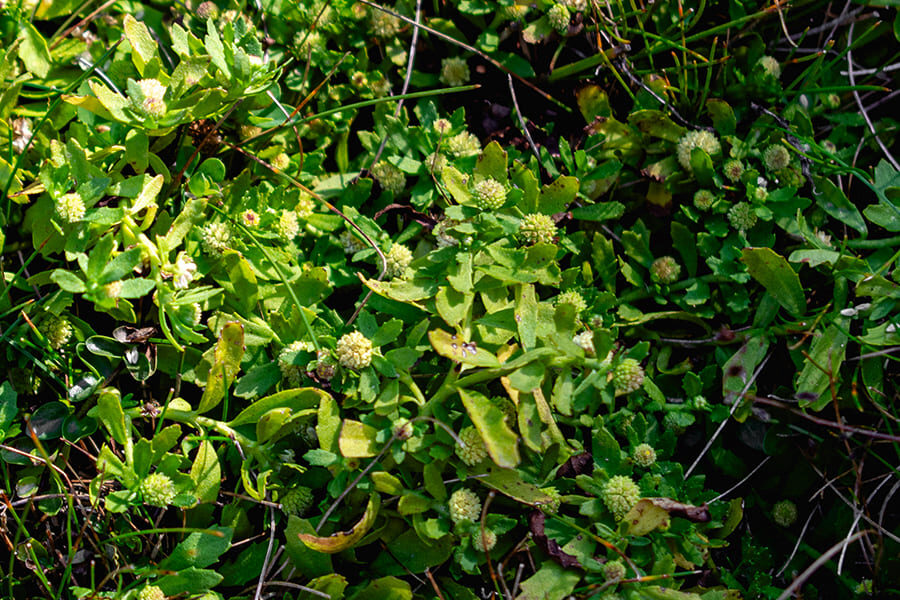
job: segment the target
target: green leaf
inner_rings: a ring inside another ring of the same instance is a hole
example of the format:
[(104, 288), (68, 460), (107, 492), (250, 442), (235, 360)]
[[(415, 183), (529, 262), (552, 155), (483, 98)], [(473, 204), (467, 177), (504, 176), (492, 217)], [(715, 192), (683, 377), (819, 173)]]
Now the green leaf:
[(677, 142), (685, 132), (685, 128), (675, 123), (662, 111), (645, 109), (632, 112), (628, 117), (629, 122), (637, 127), (643, 132), (653, 137), (662, 139), (671, 142)]
[(720, 136), (733, 135), (736, 130), (736, 119), (733, 111), (730, 105), (722, 99), (707, 99), (706, 106), (712, 120), (714, 127)]
[(485, 396), (473, 390), (459, 389), (459, 394), (468, 414), (474, 425), (481, 435), (490, 456), (497, 465), (504, 468), (515, 468), (521, 460), (518, 449), (518, 440), (516, 435), (507, 425), (503, 411), (496, 406)]
[(20, 29), (18, 37), (19, 42), (18, 53), (20, 58), (29, 72), (40, 78), (46, 78), (50, 70), (52, 61), (46, 40), (30, 22), (20, 22)]
[(359, 421), (344, 419), (339, 439), (339, 446), (341, 454), (345, 457), (352, 458), (372, 457), (378, 453), (380, 445), (377, 441), (377, 430), (374, 428)]
[(219, 584), (224, 577), (217, 572), (212, 570), (189, 567), (173, 575), (166, 575), (153, 583), (164, 591), (165, 596), (174, 596), (180, 594), (202, 594)]
[(798, 276), (788, 263), (786, 259), (769, 248), (743, 248), (741, 261), (746, 264), (749, 273), (755, 279), (786, 309), (794, 316), (802, 316), (806, 309), (806, 299)]
[(310, 549), (327, 554), (333, 554), (353, 547), (361, 540), (371, 527), (374, 522), (380, 507), (380, 496), (376, 493), (371, 493), (365, 512), (361, 518), (350, 530), (343, 532), (337, 532), (325, 537), (302, 533), (298, 533), (297, 537)]
[(617, 219), (624, 215), (625, 210), (625, 206), (621, 203), (617, 201), (608, 201), (584, 206), (576, 208), (571, 211), (572, 217), (577, 220), (592, 221), (598, 222)]
[(846, 332), (849, 324), (849, 319), (839, 318), (820, 335), (813, 342), (803, 368), (799, 375), (795, 388), (802, 407), (810, 407), (818, 412), (832, 402), (831, 385), (832, 377), (838, 386), (841, 379), (839, 371), (845, 357), (848, 339)]
[(562, 600), (570, 595), (581, 578), (580, 573), (570, 569), (566, 569), (554, 562), (549, 560), (543, 562), (539, 570), (521, 584), (521, 592), (515, 600)]
[(578, 192), (580, 186), (577, 178), (570, 176), (561, 176), (555, 181), (542, 187), (539, 200), (539, 212), (550, 215), (564, 211), (575, 198)]
[(199, 502), (215, 502), (217, 498), (221, 479), (221, 469), (218, 457), (213, 446), (208, 440), (204, 440), (198, 448), (191, 466), (190, 476), (194, 486), (193, 494)]
[(4, 440), (17, 413), (17, 395), (14, 388), (9, 381), (4, 381), (0, 386), (0, 441)]
[(308, 520), (291, 515), (288, 520), (288, 524), (285, 531), (285, 544), (286, 552), (294, 567), (302, 574), (308, 577), (324, 576), (333, 573), (332, 560), (330, 555), (313, 550), (300, 541), (299, 534), (315, 535), (315, 530)]
[(133, 278), (122, 281), (117, 293), (116, 297), (130, 299), (142, 298), (151, 292), (155, 288), (156, 284), (153, 280), (140, 278)]
[(476, 477), (478, 482), (507, 496), (521, 503), (535, 507), (553, 502), (553, 498), (544, 492), (536, 485), (525, 481), (522, 477), (522, 471), (515, 469), (499, 469), (484, 462), (480, 468), (473, 469), (471, 476)]
[(286, 408), (296, 412), (306, 409), (319, 407), (324, 402), (331, 399), (328, 393), (323, 390), (314, 388), (292, 388), (274, 394), (258, 400), (242, 411), (233, 420), (229, 422), (229, 426), (234, 427), (256, 423), (262, 415), (273, 409), (280, 408)]
[(486, 146), (481, 154), (478, 158), (473, 172), (477, 177), (494, 179), (505, 185), (508, 183), (507, 163), (508, 159), (506, 151), (502, 149), (498, 142), (493, 141)]
[[(312, 580), (305, 584), (307, 588), (324, 593), (332, 600), (342, 600), (348, 583), (345, 577), (339, 574), (332, 573)], [(322, 597), (301, 591), (296, 598), (299, 600), (315, 600)]]
[(813, 176), (814, 188), (813, 192), (817, 203), (824, 211), (838, 221), (851, 227), (864, 235), (867, 234), (867, 227), (858, 209), (850, 201), (842, 190), (835, 185), (831, 180), (823, 177)]
[(183, 209), (178, 215), (170, 227), (164, 239), (164, 243), (160, 244), (162, 252), (169, 252), (180, 246), (185, 236), (190, 232), (193, 227), (201, 221), (206, 207), (207, 198), (192, 198), (186, 202)]
[(240, 363), (244, 354), (244, 335), (243, 326), (238, 322), (230, 322), (223, 327), (216, 345), (206, 384), (198, 409), (199, 414), (205, 413), (217, 405), (221, 401), (240, 369)]
[(457, 335), (439, 329), (428, 332), (428, 337), (437, 354), (468, 366), (491, 367), (499, 367), (500, 363), (495, 356), (483, 348), (478, 347), (474, 342), (465, 342)]
[(70, 293), (84, 293), (87, 289), (82, 279), (70, 272), (62, 269), (55, 269), (50, 276), (51, 281), (55, 283), (63, 290)]
[(231, 544), (233, 529), (225, 527), (213, 527), (208, 530), (189, 534), (185, 540), (178, 544), (168, 557), (159, 564), (159, 568), (165, 570), (180, 570), (192, 567), (202, 569), (215, 563), (221, 555), (227, 551)]
[(441, 172), (441, 179), (447, 190), (455, 200), (461, 204), (470, 204), (472, 195), (468, 188), (468, 178), (457, 169), (451, 165), (445, 165)]
[(126, 14), (123, 22), (124, 32), (132, 48), (132, 60), (139, 73), (143, 76), (144, 74), (146, 65), (157, 55), (157, 45), (145, 24), (136, 20), (132, 15)]
[(454, 547), (452, 536), (447, 535), (437, 540), (423, 541), (413, 529), (409, 529), (392, 541), (390, 546), (391, 550), (390, 554), (386, 552), (380, 553), (370, 566), (376, 574), (404, 576), (409, 572), (422, 573), (427, 569), (441, 564), (449, 558)]
[(524, 350), (529, 350), (535, 347), (536, 341), (536, 334), (538, 322), (538, 303), (534, 286), (532, 285), (523, 285), (518, 288), (516, 296), (515, 319), (519, 335), (520, 341)]
[[(207, 20), (207, 33), (204, 39), (205, 48), (209, 54), (213, 64), (220, 70), (227, 80), (232, 79), (231, 70), (227, 61), (223, 44), (213, 19)], [(223, 84), (225, 82), (220, 79)]]
[(128, 430), (119, 392), (110, 388), (106, 388), (106, 390), (99, 396), (96, 407), (89, 412), (89, 415), (93, 416), (101, 421), (107, 429), (114, 440), (121, 445), (125, 445), (126, 441), (130, 441), (130, 433)]

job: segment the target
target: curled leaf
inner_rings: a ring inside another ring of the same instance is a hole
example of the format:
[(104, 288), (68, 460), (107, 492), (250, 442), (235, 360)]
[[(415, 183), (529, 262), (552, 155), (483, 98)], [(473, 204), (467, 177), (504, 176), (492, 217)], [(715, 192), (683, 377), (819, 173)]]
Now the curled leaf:
[(380, 507), (380, 495), (373, 493), (369, 499), (366, 510), (361, 519), (348, 531), (334, 533), (329, 536), (323, 537), (301, 533), (297, 534), (300, 540), (309, 548), (322, 553), (333, 554), (352, 547), (362, 539), (371, 527), (374, 522)]

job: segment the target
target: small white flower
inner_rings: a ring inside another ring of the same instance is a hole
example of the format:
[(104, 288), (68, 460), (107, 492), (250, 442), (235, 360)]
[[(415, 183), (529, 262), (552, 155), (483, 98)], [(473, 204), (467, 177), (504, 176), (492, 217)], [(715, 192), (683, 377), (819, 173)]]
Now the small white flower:
[(197, 266), (191, 257), (182, 251), (177, 255), (175, 263), (167, 266), (172, 267), (168, 271), (173, 278), (173, 286), (177, 289), (187, 289), (194, 276), (197, 271)]

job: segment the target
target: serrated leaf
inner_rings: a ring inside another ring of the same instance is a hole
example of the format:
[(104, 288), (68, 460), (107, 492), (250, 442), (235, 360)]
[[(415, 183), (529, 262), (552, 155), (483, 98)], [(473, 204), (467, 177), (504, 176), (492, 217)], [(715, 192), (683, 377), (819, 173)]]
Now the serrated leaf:
[(579, 189), (579, 183), (577, 178), (569, 176), (561, 176), (557, 180), (542, 187), (539, 199), (539, 212), (550, 215), (564, 211), (575, 198)]
[(23, 61), (27, 70), (31, 73), (40, 78), (46, 78), (50, 70), (52, 61), (46, 40), (34, 26), (32, 23), (24, 22), (20, 24), (20, 29), (18, 37), (20, 41), (18, 49), (19, 58)]
[(743, 248), (742, 253), (742, 261), (747, 267), (749, 274), (761, 284), (776, 300), (783, 307), (795, 316), (802, 316), (806, 309), (806, 299), (798, 275), (788, 263), (786, 259), (769, 248)]
[(507, 152), (495, 141), (492, 142), (486, 146), (477, 160), (473, 171), (475, 175), (485, 179), (490, 178), (498, 181), (505, 186), (508, 182), (507, 165)]
[(554, 500), (536, 485), (525, 481), (520, 470), (498, 468), (485, 462), (480, 467), (473, 470), (470, 476), (477, 477), (476, 481), (509, 497), (518, 502), (535, 507), (550, 503)]
[(815, 186), (813, 191), (816, 202), (824, 211), (838, 221), (851, 227), (864, 235), (867, 234), (867, 227), (858, 209), (849, 200), (844, 192), (829, 179), (823, 177), (813, 176), (813, 181)]
[(139, 73), (144, 76), (145, 66), (157, 55), (157, 45), (145, 24), (136, 20), (132, 15), (126, 14), (124, 19), (123, 26), (125, 34), (132, 48), (132, 60)]

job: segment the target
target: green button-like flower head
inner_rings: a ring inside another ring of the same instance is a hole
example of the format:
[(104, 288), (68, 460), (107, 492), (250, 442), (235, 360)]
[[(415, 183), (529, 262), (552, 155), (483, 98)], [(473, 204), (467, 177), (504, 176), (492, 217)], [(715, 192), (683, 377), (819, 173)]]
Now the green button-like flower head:
[(657, 259), (651, 264), (650, 270), (652, 281), (663, 284), (671, 284), (677, 282), (681, 272), (681, 267), (672, 256), (664, 256)]
[(372, 342), (359, 331), (354, 331), (344, 335), (337, 341), (336, 351), (338, 359), (341, 365), (347, 368), (358, 370), (365, 368), (371, 364), (372, 356)]
[(463, 444), (457, 444), (455, 447), (456, 454), (466, 465), (473, 466), (479, 463), (487, 457), (487, 450), (483, 440), (480, 434), (474, 426), (469, 426), (462, 429), (459, 435), (460, 440)]
[(657, 457), (655, 449), (650, 445), (646, 443), (643, 443), (634, 448), (633, 456), (634, 463), (642, 467), (647, 468), (653, 465), (656, 461)]
[(743, 163), (738, 159), (728, 159), (723, 166), (723, 171), (726, 178), (733, 183), (740, 181), (744, 171)]
[(402, 171), (390, 162), (382, 160), (371, 167), (371, 174), (382, 187), (384, 189), (396, 195), (402, 192), (406, 186), (406, 177)]
[(497, 536), (492, 530), (485, 528), (483, 534), (481, 530), (479, 529), (472, 533), (472, 542), (474, 549), (480, 552), (490, 551), (496, 544), (497, 540)]
[(641, 387), (643, 383), (645, 374), (640, 362), (632, 358), (625, 358), (615, 368), (613, 372), (613, 382), (617, 394), (626, 394), (635, 391)]
[(604, 485), (601, 497), (604, 503), (617, 519), (621, 519), (626, 513), (628, 513), (641, 498), (640, 490), (637, 484), (630, 478), (626, 476), (614, 476)]
[(694, 148), (699, 148), (703, 150), (713, 159), (721, 153), (721, 145), (719, 141), (713, 133), (703, 130), (692, 130), (684, 134), (679, 140), (676, 153), (678, 161), (684, 169), (691, 173), (693, 172), (691, 165), (691, 153)]
[(615, 582), (624, 578), (626, 574), (626, 567), (622, 560), (613, 560), (604, 564), (603, 571), (604, 576), (607, 582)]
[(166, 600), (167, 597), (160, 587), (151, 585), (143, 587), (137, 596), (137, 600)]
[(153, 506), (162, 507), (168, 506), (174, 499), (177, 494), (174, 482), (167, 475), (160, 473), (152, 473), (145, 478), (141, 483), (139, 488), (145, 503)]
[(231, 233), (227, 224), (222, 222), (216, 222), (205, 225), (200, 231), (202, 248), (207, 254), (216, 255), (223, 253), (229, 246), (231, 239)]
[(527, 244), (532, 245), (540, 242), (553, 244), (557, 234), (557, 227), (551, 216), (545, 214), (533, 213), (524, 216), (520, 224), (518, 233), (520, 238)]
[(729, 210), (727, 214), (728, 221), (734, 229), (742, 232), (751, 229), (757, 222), (758, 218), (751, 205), (745, 202), (741, 202), (732, 206)]
[(311, 489), (305, 486), (298, 486), (288, 490), (281, 499), (282, 510), (289, 515), (303, 516), (312, 506), (314, 498)]
[(773, 505), (772, 516), (774, 521), (779, 525), (783, 527), (789, 527), (797, 520), (798, 512), (796, 504), (789, 500), (783, 500)]
[(470, 71), (465, 59), (460, 57), (449, 57), (442, 60), (441, 73), (439, 78), (442, 83), (453, 87), (465, 85), (469, 81), (470, 75)]
[(507, 192), (503, 184), (496, 180), (491, 178), (487, 178), (475, 184), (473, 190), (473, 195), (477, 205), (482, 211), (495, 210), (502, 206), (506, 199)]
[(767, 169), (771, 171), (777, 171), (786, 168), (790, 163), (790, 155), (786, 148), (779, 144), (774, 144), (767, 147), (763, 154), (764, 163)]
[(86, 207), (80, 194), (73, 192), (61, 196), (56, 202), (56, 213), (65, 223), (74, 223), (83, 219), (86, 211)]
[(473, 492), (464, 488), (456, 491), (451, 495), (448, 503), (451, 520), (455, 523), (463, 521), (477, 521), (481, 515), (481, 502), (477, 495)]
[(47, 339), (53, 349), (57, 350), (67, 343), (71, 338), (73, 332), (73, 328), (69, 320), (64, 317), (52, 315), (43, 321), (41, 325), (40, 330)]
[(547, 14), (548, 22), (553, 29), (562, 35), (568, 32), (570, 17), (569, 11), (563, 4), (555, 4), (548, 10)]
[(572, 290), (561, 293), (557, 298), (555, 303), (559, 304), (571, 304), (575, 309), (576, 316), (581, 314), (585, 310), (587, 309), (587, 303), (579, 292)]
[(695, 192), (693, 199), (693, 203), (696, 208), (702, 211), (709, 211), (716, 199), (715, 195), (711, 190), (702, 189)]
[(389, 278), (403, 278), (406, 274), (413, 257), (412, 252), (405, 246), (401, 244), (393, 244), (385, 257), (387, 269), (386, 274)]

